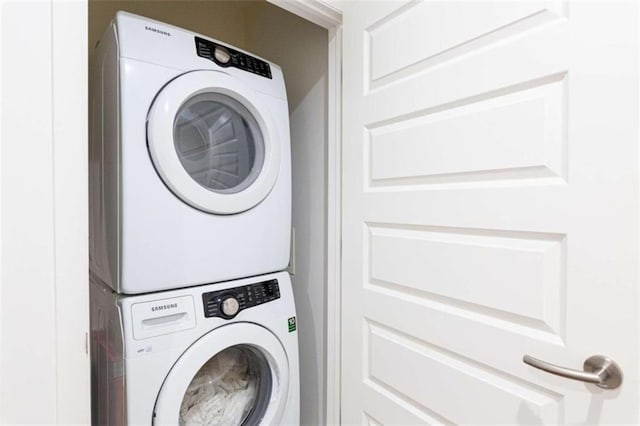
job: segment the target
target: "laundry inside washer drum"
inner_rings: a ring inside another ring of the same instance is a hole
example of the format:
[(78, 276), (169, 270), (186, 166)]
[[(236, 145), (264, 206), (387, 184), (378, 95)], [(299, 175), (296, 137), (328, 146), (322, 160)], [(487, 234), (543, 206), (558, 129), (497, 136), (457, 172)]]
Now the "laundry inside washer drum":
[(271, 374), (268, 362), (259, 351), (247, 345), (236, 345), (228, 348), (218, 353), (202, 366), (189, 385), (183, 399), (180, 410), (180, 426), (201, 425), (251, 425), (258, 424), (264, 415), (267, 408), (271, 393)]

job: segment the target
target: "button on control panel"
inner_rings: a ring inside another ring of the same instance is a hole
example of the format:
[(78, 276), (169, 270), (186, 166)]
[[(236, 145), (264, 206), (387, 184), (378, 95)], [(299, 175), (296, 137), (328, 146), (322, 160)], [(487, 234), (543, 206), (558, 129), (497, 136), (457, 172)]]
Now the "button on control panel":
[(279, 286), (277, 280), (273, 279), (255, 284), (212, 292), (202, 294), (205, 317), (220, 317), (226, 319), (230, 319), (234, 317), (243, 310), (249, 308), (269, 302), (280, 298)]
[(198, 56), (208, 59), (223, 67), (234, 67), (263, 77), (271, 79), (272, 77), (270, 66), (267, 62), (235, 50), (233, 49), (199, 37), (195, 37), (196, 51)]

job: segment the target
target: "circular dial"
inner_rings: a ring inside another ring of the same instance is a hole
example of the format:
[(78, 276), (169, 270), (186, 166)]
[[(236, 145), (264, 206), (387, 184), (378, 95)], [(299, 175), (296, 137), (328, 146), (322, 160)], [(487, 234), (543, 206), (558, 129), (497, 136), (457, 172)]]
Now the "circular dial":
[(231, 58), (229, 51), (225, 48), (217, 45), (214, 51), (214, 55), (216, 60), (223, 64), (225, 64), (229, 62)]
[(240, 308), (238, 300), (234, 297), (230, 296), (223, 300), (221, 306), (221, 310), (224, 315), (228, 317), (232, 317), (236, 315)]

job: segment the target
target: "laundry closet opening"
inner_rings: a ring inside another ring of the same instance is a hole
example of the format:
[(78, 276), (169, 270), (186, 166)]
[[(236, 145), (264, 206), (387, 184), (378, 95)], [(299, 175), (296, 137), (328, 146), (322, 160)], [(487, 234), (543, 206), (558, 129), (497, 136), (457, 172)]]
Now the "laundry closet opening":
[(265, 1), (115, 1), (89, 0), (89, 68), (91, 72), (95, 46), (117, 11), (122, 10), (147, 17), (196, 32), (260, 56), (281, 66), (284, 74), (290, 114), (292, 173), (292, 217), (293, 229), (292, 262), (290, 269), (296, 303), (300, 356), (300, 374), (301, 424), (325, 424), (327, 291), (326, 260), (327, 246), (327, 174), (328, 104), (327, 86), (328, 66), (328, 31)]

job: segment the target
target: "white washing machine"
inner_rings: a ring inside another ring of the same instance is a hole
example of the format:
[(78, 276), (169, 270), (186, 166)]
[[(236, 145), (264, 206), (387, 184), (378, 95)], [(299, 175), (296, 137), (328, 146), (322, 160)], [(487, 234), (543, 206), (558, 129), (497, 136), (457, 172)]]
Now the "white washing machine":
[(135, 296), (118, 295), (106, 286), (93, 282), (91, 287), (92, 423), (103, 425), (295, 425), (299, 424), (299, 390), (298, 345), (293, 294), (288, 273), (279, 273), (230, 282)]
[(282, 71), (277, 65), (212, 39), (173, 26), (119, 11), (97, 47), (92, 76), (90, 171), (91, 233), (90, 249), (92, 272), (119, 293), (136, 294), (209, 283), (285, 270), (289, 259), (291, 215), (291, 175), (288, 107)]

